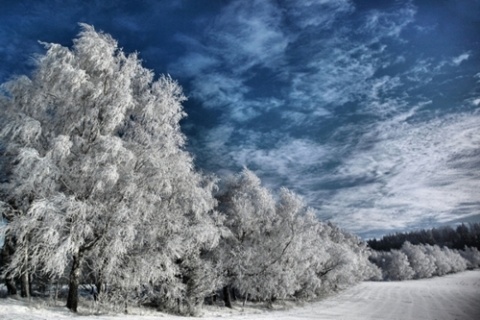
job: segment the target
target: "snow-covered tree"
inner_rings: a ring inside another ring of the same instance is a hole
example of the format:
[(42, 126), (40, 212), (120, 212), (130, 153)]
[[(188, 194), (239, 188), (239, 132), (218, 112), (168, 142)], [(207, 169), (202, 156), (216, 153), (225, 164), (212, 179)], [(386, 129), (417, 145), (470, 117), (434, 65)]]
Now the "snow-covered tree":
[(449, 253), (444, 249), (448, 249), (443, 247), (443, 249), (436, 245), (431, 246), (427, 244), (424, 248), (426, 254), (432, 257), (436, 267), (434, 275), (441, 276), (450, 273), (454, 272), (453, 266), (451, 261), (449, 261)]
[(413, 245), (407, 241), (401, 246), (401, 250), (381, 251), (373, 251), (369, 259), (382, 269), (385, 280), (404, 280), (412, 278), (418, 279), (446, 275), (444, 274), (459, 272), (475, 265), (476, 261), (475, 249), (465, 248), (465, 252), (445, 247), (441, 248), (436, 245)]
[[(217, 251), (218, 259), (221, 263), (225, 286), (224, 291), (227, 306), (230, 306), (229, 297), (229, 289), (233, 286), (245, 294), (256, 294), (255, 289), (261, 278), (275, 262), (269, 255), (265, 256), (265, 243), (268, 237), (275, 227), (276, 216), (275, 209), (275, 202), (270, 192), (262, 186), (259, 178), (251, 171), (244, 169), (241, 173), (228, 181), (224, 191), (218, 196), (219, 202), (219, 209), (226, 215), (224, 224), (227, 229)], [(264, 298), (263, 291), (260, 298)]]
[[(177, 280), (187, 259), (198, 259), (201, 250), (216, 245), (215, 223), (211, 217), (215, 203), (212, 193), (215, 181), (195, 172), (192, 158), (183, 148), (185, 140), (178, 123), (184, 115), (181, 102), (185, 99), (179, 86), (167, 75), (155, 80), (152, 72), (142, 67), (136, 54), (125, 55), (109, 35), (95, 31), (92, 26), (82, 25), (82, 30), (71, 49), (55, 44), (46, 44), (47, 53), (37, 58), (37, 67), (31, 77), (22, 76), (5, 84), (2, 100), (4, 116), (8, 121), (1, 130), (0, 137), (10, 159), (11, 171), (7, 183), (3, 185), (2, 201), (16, 211), (5, 232), (15, 237), (17, 246), (7, 271), (22, 274), (36, 270), (55, 276), (63, 275), (69, 267), (69, 291), (67, 307), (76, 312), (78, 301), (78, 287), (85, 261), (94, 262), (93, 268), (99, 281), (107, 281), (121, 287), (130, 287), (144, 283), (177, 283), (165, 289), (179, 298), (185, 291)], [(195, 268), (197, 264), (188, 262), (190, 268)]]
[(413, 245), (407, 241), (402, 245), (401, 251), (406, 255), (411, 266), (414, 272), (414, 279), (430, 278), (435, 272), (435, 260), (430, 256), (425, 253), (422, 249), (422, 245)]
[(319, 221), (314, 210), (308, 207), (301, 197), (283, 187), (275, 199), (269, 190), (262, 186), (259, 178), (251, 171), (244, 169), (240, 174), (232, 178), (219, 196), (220, 209), (224, 214), (226, 231), (216, 252), (217, 259), (220, 263), (225, 285), (224, 296), (228, 296), (228, 286), (232, 287), (243, 296), (258, 300), (271, 301), (278, 298), (295, 297), (299, 299), (310, 299), (324, 293), (339, 289), (373, 276), (379, 270), (369, 262), (366, 244), (331, 224), (326, 224)]
[(378, 268), (373, 265), (368, 259), (370, 252), (367, 248), (366, 243), (362, 241), (356, 236), (347, 232), (330, 222), (322, 226), (320, 234), (322, 246), (325, 250), (324, 261), (322, 267), (318, 273), (322, 281), (322, 288), (318, 294), (330, 292), (338, 289), (342, 289), (353, 284), (366, 279), (376, 278), (380, 276)]
[(445, 253), (446, 260), (450, 266), (452, 272), (454, 273), (463, 271), (467, 269), (467, 262), (460, 254), (457, 250), (448, 248), (449, 247), (445, 247), (441, 249)]
[(473, 247), (465, 247), (464, 250), (460, 251), (459, 252), (462, 257), (467, 261), (467, 268), (472, 269), (480, 267), (480, 252), (477, 248)]
[(378, 265), (382, 269), (383, 275), (384, 280), (393, 280), (395, 281), (412, 279), (415, 274), (409, 263), (408, 257), (402, 252), (398, 250), (392, 250), (388, 252), (377, 252), (376, 255), (371, 257), (374, 263)]

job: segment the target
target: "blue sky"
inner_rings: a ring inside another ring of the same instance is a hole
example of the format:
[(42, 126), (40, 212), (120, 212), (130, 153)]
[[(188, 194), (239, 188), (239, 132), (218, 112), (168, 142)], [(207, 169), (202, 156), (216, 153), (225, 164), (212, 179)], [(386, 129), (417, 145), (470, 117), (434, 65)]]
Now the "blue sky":
[(112, 35), (126, 52), (138, 51), (145, 65), (157, 74), (168, 73), (182, 85), (189, 100), (184, 105), (189, 116), (181, 123), (198, 168), (221, 175), (235, 172), (246, 166), (258, 174), (266, 185), (274, 189), (285, 186), (303, 195), (323, 219), (329, 219), (346, 229), (365, 237), (401, 230), (432, 227), (445, 224), (480, 220), (480, 0), (414, 0), (410, 1), (392, 0), (268, 0), (86, 1), (18, 1), (0, 0), (0, 81), (4, 82), (13, 76), (30, 72), (34, 54), (44, 52), (38, 40), (69, 45), (79, 30), (78, 22), (85, 22)]

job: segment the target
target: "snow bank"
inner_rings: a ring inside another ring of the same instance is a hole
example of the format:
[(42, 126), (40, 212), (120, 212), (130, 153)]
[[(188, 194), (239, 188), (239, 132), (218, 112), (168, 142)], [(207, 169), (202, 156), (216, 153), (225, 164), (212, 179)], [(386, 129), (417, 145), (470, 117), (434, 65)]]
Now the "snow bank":
[[(206, 309), (202, 319), (209, 320), (224, 318), (240, 320), (249, 320), (325, 319), (343, 319), (347, 320), (378, 319), (398, 319), (407, 320), (411, 319), (464, 320), (480, 319), (480, 270), (476, 270), (435, 278), (397, 282), (364, 282), (339, 294), (314, 303), (288, 310), (280, 310), (268, 312), (261, 309), (256, 311), (252, 308), (242, 311), (240, 307), (233, 310), (219, 309)], [(87, 310), (80, 310), (80, 315), (73, 315), (64, 308), (47, 306), (34, 301), (29, 302), (19, 299), (0, 299), (0, 320), (18, 320), (65, 319), (79, 318), (83, 320), (111, 320), (115, 319), (128, 320), (181, 319), (185, 318), (158, 313), (143, 315), (89, 315)]]

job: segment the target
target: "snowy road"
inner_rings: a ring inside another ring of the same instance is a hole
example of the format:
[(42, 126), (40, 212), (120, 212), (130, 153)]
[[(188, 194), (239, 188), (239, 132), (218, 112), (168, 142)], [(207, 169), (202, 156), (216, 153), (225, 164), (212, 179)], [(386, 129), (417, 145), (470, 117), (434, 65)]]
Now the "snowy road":
[[(378, 319), (392, 320), (396, 319), (407, 320), (411, 319), (422, 320), (473, 320), (480, 319), (480, 271), (469, 271), (461, 273), (432, 279), (398, 282), (365, 282), (357, 286), (325, 300), (289, 310), (257, 313), (242, 313), (241, 311), (230, 313), (224, 309), (206, 311), (202, 319), (209, 320), (224, 318), (240, 320), (249, 320), (326, 319), (343, 319), (347, 320)], [(0, 319), (7, 320), (67, 319), (74, 318), (85, 320), (111, 320), (115, 319), (128, 320), (181, 319), (186, 318), (160, 314), (153, 316), (137, 316), (133, 315), (125, 316), (72, 316), (64, 309), (46, 309), (23, 305), (19, 301), (8, 299), (0, 299)]]

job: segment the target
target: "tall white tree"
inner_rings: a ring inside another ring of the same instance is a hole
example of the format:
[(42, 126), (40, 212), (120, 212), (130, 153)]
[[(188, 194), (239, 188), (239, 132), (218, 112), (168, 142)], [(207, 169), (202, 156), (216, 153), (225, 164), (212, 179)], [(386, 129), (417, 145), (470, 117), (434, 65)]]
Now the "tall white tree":
[[(142, 281), (163, 283), (177, 278), (187, 257), (198, 256), (201, 249), (214, 246), (216, 239), (215, 223), (211, 218), (215, 202), (211, 192), (215, 185), (215, 181), (195, 172), (192, 158), (183, 148), (185, 140), (178, 123), (184, 115), (181, 102), (185, 99), (179, 86), (168, 77), (162, 76), (156, 81), (152, 72), (142, 67), (136, 54), (125, 55), (109, 35), (95, 31), (93, 27), (84, 24), (71, 49), (55, 44), (46, 44), (47, 53), (37, 58), (37, 67), (31, 78), (22, 76), (4, 85), (5, 91), (2, 98), (7, 124), (1, 129), (0, 136), (12, 158), (10, 176), (3, 188), (5, 196), (2, 200), (18, 212), (6, 227), (6, 232), (16, 238), (17, 248), (7, 271), (21, 273), (38, 269), (53, 276), (60, 276), (69, 269), (69, 291), (67, 307), (76, 312), (78, 303), (78, 288), (84, 261), (93, 261), (97, 276), (103, 281), (113, 282), (120, 286), (131, 286)], [(135, 267), (141, 276), (127, 281), (128, 276)]]
[(229, 297), (230, 287), (238, 288), (244, 294), (252, 294), (255, 290), (249, 286), (256, 281), (250, 281), (253, 277), (257, 277), (265, 272), (263, 264), (267, 259), (263, 254), (264, 242), (267, 235), (273, 227), (273, 222), (275, 218), (275, 202), (269, 190), (263, 187), (259, 178), (251, 171), (244, 169), (241, 173), (229, 180), (222, 194), (218, 196), (220, 209), (225, 215), (225, 225), (227, 229), (217, 251), (218, 259), (221, 263), (221, 271), (224, 277), (224, 296), (227, 306), (231, 306)]

